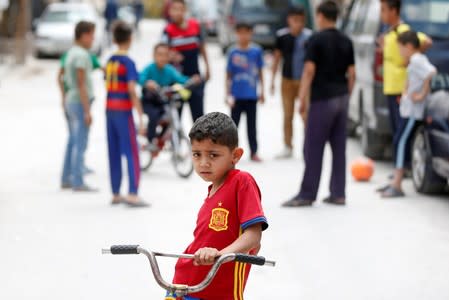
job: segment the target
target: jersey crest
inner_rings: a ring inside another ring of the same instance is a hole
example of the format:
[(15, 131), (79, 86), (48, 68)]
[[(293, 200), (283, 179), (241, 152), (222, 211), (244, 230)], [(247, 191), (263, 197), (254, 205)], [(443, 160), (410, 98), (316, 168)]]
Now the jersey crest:
[(216, 208), (212, 210), (211, 219), (210, 218), (209, 228), (217, 232), (227, 230), (228, 228), (228, 221), (229, 211), (223, 208)]

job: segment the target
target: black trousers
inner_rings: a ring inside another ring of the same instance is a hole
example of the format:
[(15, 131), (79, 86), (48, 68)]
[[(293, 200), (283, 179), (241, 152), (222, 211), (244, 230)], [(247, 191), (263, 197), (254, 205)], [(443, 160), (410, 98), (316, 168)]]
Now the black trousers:
[[(190, 108), (193, 122), (194, 122), (200, 117), (204, 115), (204, 92), (205, 84), (203, 83), (198, 86), (193, 87), (191, 90), (191, 96), (189, 100), (188, 101)], [(179, 113), (180, 117), (182, 114), (184, 101), (183, 103), (179, 109)]]
[(332, 152), (332, 166), (330, 186), (330, 195), (337, 198), (346, 197), (345, 191), (346, 179), (346, 131), (349, 95), (345, 95), (321, 101), (312, 101), (310, 107), (306, 128), (305, 141), (304, 140), (305, 169), (300, 191), (298, 197), (309, 200), (315, 200), (317, 195), (321, 176), (323, 156), (325, 145), (329, 142)]
[(147, 127), (147, 137), (149, 142), (151, 143), (155, 137), (156, 135), (156, 129), (162, 116), (164, 115), (165, 111), (164, 107), (161, 105), (156, 105), (149, 103), (143, 103), (143, 109), (144, 113), (148, 116), (149, 120)]
[(247, 131), (250, 149), (252, 155), (256, 154), (258, 149), (257, 136), (256, 124), (257, 106), (257, 100), (253, 99), (236, 99), (234, 107), (231, 110), (231, 117), (237, 126), (239, 125), (240, 119), (242, 112), (246, 113), (247, 125)]

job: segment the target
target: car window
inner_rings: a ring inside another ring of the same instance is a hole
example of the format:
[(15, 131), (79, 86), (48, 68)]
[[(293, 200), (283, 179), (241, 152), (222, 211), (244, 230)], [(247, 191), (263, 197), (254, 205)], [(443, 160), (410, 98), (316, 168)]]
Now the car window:
[(345, 33), (349, 35), (353, 34), (355, 30), (356, 26), (356, 22), (358, 18), (358, 14), (360, 7), (361, 2), (359, 1), (354, 1), (352, 5), (351, 11), (349, 13), (349, 17), (347, 21), (347, 23), (345, 27)]
[(73, 10), (69, 11), (59, 10), (55, 10), (53, 11), (47, 11), (42, 18), (43, 23), (44, 22), (51, 23), (75, 23), (79, 21), (84, 19), (88, 20), (92, 20), (95, 18), (94, 17), (93, 13), (87, 10)]
[(409, 0), (403, 2), (402, 15), (403, 20), (411, 26), (414, 30), (423, 32), (433, 37), (445, 38), (449, 38), (449, 0)]
[(290, 5), (290, 1), (288, 0), (237, 0), (236, 3), (236, 7), (240, 9), (284, 9)]
[(363, 28), (364, 33), (372, 35), (377, 35), (381, 29), (380, 30), (381, 25), (380, 18), (379, 20), (380, 10), (380, 5), (374, 1), (372, 1), (368, 10), (370, 12), (366, 14), (366, 19), (364, 25), (364, 30)]

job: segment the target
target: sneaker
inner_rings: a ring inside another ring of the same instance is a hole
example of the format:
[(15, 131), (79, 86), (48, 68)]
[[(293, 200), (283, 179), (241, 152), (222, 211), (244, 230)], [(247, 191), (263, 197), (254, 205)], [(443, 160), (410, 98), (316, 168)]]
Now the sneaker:
[(98, 192), (98, 189), (94, 188), (84, 184), (84, 185), (79, 186), (77, 187), (73, 187), (73, 191), (76, 192)]
[(66, 189), (71, 189), (72, 187), (71, 183), (62, 183), (61, 185), (61, 189), (65, 190)]
[(289, 159), (293, 157), (293, 152), (292, 148), (287, 147), (279, 153), (275, 158), (278, 159)]
[(153, 143), (149, 143), (143, 146), (143, 147), (145, 151), (148, 151), (152, 153), (159, 151), (159, 150), (158, 146)]
[(145, 202), (141, 199), (137, 200), (139, 201), (132, 201), (126, 200), (122, 202), (132, 208), (141, 208), (150, 207), (151, 205), (149, 203)]
[(251, 157), (251, 161), (256, 162), (262, 162), (262, 160), (257, 154), (253, 154)]
[(85, 166), (82, 171), (83, 175), (89, 175), (94, 174), (94, 170), (89, 168)]

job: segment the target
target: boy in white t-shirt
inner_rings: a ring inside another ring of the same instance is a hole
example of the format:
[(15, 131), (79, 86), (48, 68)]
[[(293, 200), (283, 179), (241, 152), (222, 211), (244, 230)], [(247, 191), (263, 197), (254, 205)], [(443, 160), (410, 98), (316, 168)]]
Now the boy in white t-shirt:
[(405, 60), (409, 62), (407, 69), (407, 83), (400, 102), (400, 114), (405, 121), (401, 129), (400, 138), (395, 150), (395, 171), (393, 180), (389, 185), (380, 190), (383, 198), (404, 197), (401, 185), (404, 174), (404, 162), (406, 145), (412, 137), (412, 134), (419, 121), (423, 120), (426, 102), (430, 91), (431, 79), (436, 73), (436, 68), (431, 64), (426, 56), (420, 52), (420, 42), (417, 33), (413, 31), (408, 31), (399, 35), (398, 39), (400, 51)]

